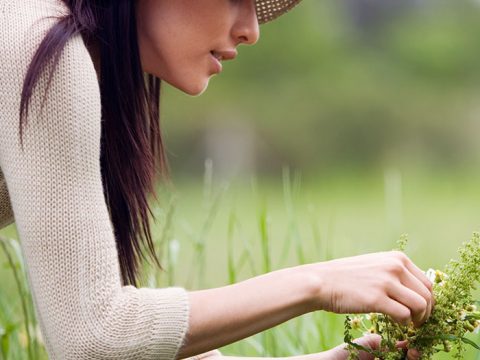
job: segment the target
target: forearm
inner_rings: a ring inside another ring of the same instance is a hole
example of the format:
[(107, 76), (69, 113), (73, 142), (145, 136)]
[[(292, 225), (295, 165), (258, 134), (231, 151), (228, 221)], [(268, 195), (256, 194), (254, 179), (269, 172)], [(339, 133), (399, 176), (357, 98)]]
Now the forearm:
[(314, 279), (303, 266), (282, 269), (265, 274), (235, 284), (213, 289), (195, 291), (189, 292), (190, 307), (189, 328), (185, 342), (176, 357), (180, 359), (221, 347), (275, 326), (290, 319), (314, 310), (313, 301), (313, 295), (315, 291)]

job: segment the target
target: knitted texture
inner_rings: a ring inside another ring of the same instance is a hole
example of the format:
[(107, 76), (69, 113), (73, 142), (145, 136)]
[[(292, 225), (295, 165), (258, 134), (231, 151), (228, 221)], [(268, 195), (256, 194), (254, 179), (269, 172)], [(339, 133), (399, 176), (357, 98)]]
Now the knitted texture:
[(188, 293), (182, 286), (157, 289), (122, 286), (118, 256), (113, 230), (103, 193), (100, 166), (101, 107), (99, 86), (92, 60), (80, 35), (74, 37), (67, 43), (52, 81), (44, 109), (40, 113), (40, 106), (48, 76), (43, 74), (32, 98), (29, 117), (24, 133), (24, 151), (20, 148), (19, 131), (19, 110), (21, 89), (28, 65), (36, 48), (56, 19), (45, 17), (62, 15), (68, 11), (60, 0), (0, 0), (0, 45), (1, 49), (0, 80), (0, 228), (12, 222), (14, 217), (26, 265), (28, 282), (32, 293), (36, 314), (50, 359), (174, 359), (187, 334), (189, 311)]

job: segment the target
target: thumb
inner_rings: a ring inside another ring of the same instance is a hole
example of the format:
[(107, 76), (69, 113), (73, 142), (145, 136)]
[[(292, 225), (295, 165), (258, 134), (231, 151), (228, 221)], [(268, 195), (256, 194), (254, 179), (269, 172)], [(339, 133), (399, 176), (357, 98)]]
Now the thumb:
[[(370, 334), (372, 335), (367, 335), (362, 337), (358, 339), (353, 340), (353, 342), (358, 344), (366, 348), (370, 349), (375, 350), (379, 349), (381, 341), (381, 336), (377, 334)], [(360, 360), (372, 360), (374, 359), (373, 355), (363, 351), (360, 351), (358, 358)]]
[(407, 354), (407, 359), (410, 360), (416, 360), (420, 359), (421, 355), (419, 351), (415, 349), (409, 349), (408, 348), (408, 343), (405, 339), (405, 341), (400, 341), (397, 343), (397, 347), (403, 349), (408, 349), (408, 351)]
[(367, 335), (357, 339), (353, 340), (353, 342), (358, 344), (364, 347), (376, 350), (379, 348), (381, 340), (381, 336), (377, 334), (370, 334), (372, 335)]
[[(366, 348), (375, 350), (379, 348), (381, 340), (381, 336), (376, 334), (370, 334), (372, 335), (367, 335), (357, 339), (353, 340), (353, 342), (362, 346)], [(346, 350), (347, 344), (342, 344), (330, 350), (335, 356), (332, 356), (332, 358), (337, 359), (348, 359), (348, 350)], [(358, 359), (361, 360), (374, 360), (374, 356), (364, 351), (360, 351)]]

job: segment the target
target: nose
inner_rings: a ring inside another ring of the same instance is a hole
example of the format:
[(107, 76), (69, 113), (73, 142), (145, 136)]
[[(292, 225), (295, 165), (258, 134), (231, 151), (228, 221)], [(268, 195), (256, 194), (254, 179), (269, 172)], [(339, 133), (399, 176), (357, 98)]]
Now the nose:
[(253, 45), (258, 42), (259, 36), (260, 36), (259, 25), (256, 13), (255, 2), (257, 0), (247, 0), (242, 2), (242, 6), (238, 14), (239, 14), (238, 19), (234, 26), (232, 30), (232, 35), (235, 39), (237, 43), (244, 43), (249, 45)]

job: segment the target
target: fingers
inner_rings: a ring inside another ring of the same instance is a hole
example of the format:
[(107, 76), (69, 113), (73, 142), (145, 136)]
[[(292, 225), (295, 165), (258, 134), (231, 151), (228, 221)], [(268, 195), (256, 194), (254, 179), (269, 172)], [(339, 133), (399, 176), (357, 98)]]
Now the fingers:
[(426, 302), (427, 306), (419, 321), (421, 323), (425, 322), (431, 314), (433, 304), (432, 303), (432, 295), (428, 288), (415, 276), (411, 272), (407, 271), (403, 274), (401, 279), (401, 283), (418, 294), (423, 297)]
[(396, 300), (390, 298), (386, 298), (379, 306), (381, 312), (390, 316), (397, 322), (401, 324), (407, 325), (411, 320), (411, 313), (409, 308), (402, 303)]
[[(407, 359), (410, 360), (419, 360), (420, 358), (420, 354), (418, 350), (414, 349), (408, 349), (407, 354)], [(408, 341), (404, 340), (405, 341), (398, 341), (397, 343), (397, 347), (401, 349), (407, 349)]]
[[(376, 334), (370, 334), (372, 335), (367, 335), (352, 341), (356, 343), (370, 349), (375, 350), (379, 349), (381, 340), (381, 336)], [(373, 356), (370, 354), (366, 352), (362, 351), (360, 351), (359, 355), (358, 360), (372, 360)]]
[(415, 349), (409, 349), (407, 353), (407, 359), (410, 360), (416, 360), (420, 359), (420, 353)]
[(407, 260), (405, 264), (407, 268), (416, 278), (420, 280), (429, 291), (432, 295), (433, 293), (433, 288), (432, 284), (423, 271), (417, 266), (407, 257), (406, 258)]
[[(370, 334), (357, 339), (353, 340), (353, 342), (369, 349), (376, 350), (380, 349), (380, 344), (382, 340), (381, 336), (377, 334)], [(345, 344), (336, 347), (323, 354), (327, 355), (326, 359), (345, 359), (348, 357), (348, 353), (345, 347), (347, 345)], [(420, 360), (420, 353), (415, 349), (408, 349), (408, 347), (408, 341), (405, 340), (396, 342), (399, 349), (407, 349), (407, 360)], [(370, 354), (360, 350), (358, 360), (372, 360), (373, 356)]]
[(375, 350), (379, 348), (381, 339), (381, 336), (377, 334), (369, 334), (371, 335), (366, 335), (360, 338), (354, 339), (353, 342), (363, 346), (364, 347), (369, 348)]
[[(381, 340), (381, 336), (377, 334), (371, 334), (352, 340), (356, 343), (370, 349), (374, 350), (378, 350), (380, 346)], [(345, 348), (345, 344), (343, 344), (325, 353), (325, 354), (330, 353), (326, 359), (347, 359), (348, 353)], [(408, 349), (407, 356), (407, 360), (420, 360), (420, 353), (415, 349)], [(372, 360), (373, 356), (370, 354), (360, 350), (358, 360)], [(408, 342), (405, 340), (397, 342), (397, 347), (400, 349), (407, 349)]]
[(423, 283), (429, 291), (431, 295), (432, 309), (436, 301), (435, 300), (433, 294), (433, 286), (429, 279), (428, 279), (423, 271), (417, 266), (407, 257), (406, 265), (407, 269)]
[[(371, 335), (366, 335), (361, 338), (353, 340), (354, 342), (368, 348), (375, 350), (379, 349), (381, 341), (380, 335), (373, 334)], [(415, 349), (409, 349), (407, 353), (407, 360), (420, 360), (420, 353)], [(359, 360), (372, 360), (373, 356), (360, 350), (359, 356)], [(397, 343), (397, 347), (403, 349), (407, 349), (408, 341), (401, 341)]]
[(429, 291), (431, 295), (431, 306), (430, 315), (435, 303), (435, 299), (433, 295), (433, 286), (429, 279), (428, 279), (423, 271), (419, 268), (407, 257), (408, 261), (406, 262), (406, 266), (409, 271), (414, 275), (426, 286)]
[[(412, 316), (416, 327), (426, 321), (431, 314), (434, 303), (433, 292), (433, 288), (431, 282), (421, 270), (402, 252), (394, 252), (396, 256), (401, 262), (404, 268), (400, 275), (400, 279), (403, 285), (423, 297), (426, 302), (426, 307), (424, 312), (420, 315), (416, 313), (416, 308), (411, 308), (413, 313)], [(405, 305), (409, 305), (404, 303)]]
[[(347, 344), (342, 344), (321, 354), (325, 357), (321, 357), (321, 359), (336, 360), (347, 360), (349, 357), (349, 353), (347, 349)], [(380, 346), (381, 336), (376, 334), (370, 334), (353, 340), (353, 342), (358, 344), (364, 347), (377, 350)], [(361, 350), (359, 354), (358, 360), (372, 360), (373, 356)]]
[(412, 320), (415, 326), (420, 326), (425, 317), (427, 310), (427, 301), (420, 295), (416, 292), (407, 287), (402, 284), (395, 283), (391, 286), (389, 290), (389, 294), (392, 299), (397, 301), (402, 304), (409, 309)]

